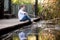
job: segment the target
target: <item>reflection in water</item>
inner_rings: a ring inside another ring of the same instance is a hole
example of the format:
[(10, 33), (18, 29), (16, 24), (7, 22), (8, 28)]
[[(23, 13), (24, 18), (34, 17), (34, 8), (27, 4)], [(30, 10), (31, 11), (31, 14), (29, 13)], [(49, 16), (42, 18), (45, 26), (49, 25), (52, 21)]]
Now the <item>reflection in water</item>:
[(36, 40), (36, 36), (32, 33), (31, 35), (30, 33), (27, 37), (27, 40)]
[[(60, 40), (60, 25), (59, 25), (55, 23), (54, 25), (53, 21), (40, 21), (42, 22), (38, 22), (25, 27), (25, 28), (20, 29), (17, 31), (15, 31), (11, 37), (12, 37), (12, 40), (36, 40), (37, 37), (35, 36), (38, 35), (38, 40)], [(22, 36), (18, 34), (22, 34), (23, 36), (21, 39), (20, 37)], [(22, 39), (23, 37), (26, 39)], [(24, 37), (24, 36), (25, 36), (26, 37)]]

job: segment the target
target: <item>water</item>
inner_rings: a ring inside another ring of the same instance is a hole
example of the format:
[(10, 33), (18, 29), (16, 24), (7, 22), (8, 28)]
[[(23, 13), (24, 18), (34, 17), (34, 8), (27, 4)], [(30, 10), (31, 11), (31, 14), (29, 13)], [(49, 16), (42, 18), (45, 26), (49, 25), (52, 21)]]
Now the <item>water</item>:
[[(57, 39), (60, 40), (59, 38), (60, 38), (60, 26), (58, 22), (54, 22), (54, 21), (45, 21), (44, 20), (30, 25), (32, 25), (26, 26), (24, 28), (21, 28), (12, 32), (12, 35), (8, 38), (6, 40), (20, 40), (19, 35), (17, 35), (23, 31), (25, 33), (25, 37), (27, 38), (25, 40), (36, 40), (36, 35), (38, 36), (38, 40), (57, 40)], [(11, 38), (11, 39), (8, 39)], [(56, 36), (58, 36), (56, 37)], [(11, 34), (11, 33), (10, 33)], [(5, 40), (5, 39), (4, 40)]]

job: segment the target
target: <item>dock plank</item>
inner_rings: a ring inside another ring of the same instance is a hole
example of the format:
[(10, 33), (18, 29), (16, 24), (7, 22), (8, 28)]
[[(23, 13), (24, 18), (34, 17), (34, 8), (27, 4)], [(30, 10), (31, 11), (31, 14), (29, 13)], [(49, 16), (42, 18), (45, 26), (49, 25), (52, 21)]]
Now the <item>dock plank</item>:
[[(0, 29), (1, 29), (13, 26), (18, 24), (22, 24), (28, 22), (28, 20), (23, 22), (21, 22), (17, 19), (16, 18), (14, 19), (6, 19), (0, 20)], [(31, 18), (31, 21), (38, 19), (36, 18)]]
[(5, 27), (10, 27), (18, 24), (22, 24), (28, 22), (28, 21), (21, 22), (17, 19), (3, 19), (5, 20), (0, 20), (0, 29), (7, 28)]

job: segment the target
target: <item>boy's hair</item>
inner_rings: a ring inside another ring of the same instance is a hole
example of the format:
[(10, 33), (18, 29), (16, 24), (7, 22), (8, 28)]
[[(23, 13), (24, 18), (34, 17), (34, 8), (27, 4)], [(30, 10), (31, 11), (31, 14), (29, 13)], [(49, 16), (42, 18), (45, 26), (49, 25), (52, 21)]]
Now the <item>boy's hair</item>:
[(25, 7), (27, 7), (25, 5), (21, 5), (20, 8)]

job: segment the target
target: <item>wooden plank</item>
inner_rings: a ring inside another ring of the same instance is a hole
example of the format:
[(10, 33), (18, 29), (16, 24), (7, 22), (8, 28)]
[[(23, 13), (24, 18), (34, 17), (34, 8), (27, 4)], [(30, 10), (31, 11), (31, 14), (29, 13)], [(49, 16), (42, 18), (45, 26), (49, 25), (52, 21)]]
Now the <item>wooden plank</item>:
[[(4, 20), (0, 20), (0, 29), (6, 28), (9, 27), (20, 24), (24, 24), (24, 23), (28, 22), (28, 20), (23, 22), (21, 22), (17, 19), (2, 19)], [(33, 21), (39, 19), (37, 18), (31, 18), (32, 23)]]
[[(14, 31), (13, 31), (29, 25), (31, 24), (31, 22), (25, 21), (24, 22), (21, 22), (18, 19), (4, 19), (4, 20), (0, 20), (0, 36), (1, 36), (10, 32)], [(37, 20), (38, 18), (31, 18), (31, 21)], [(0, 38), (1, 38), (1, 37)]]
[(5, 27), (10, 27), (15, 25), (22, 24), (28, 22), (28, 21), (21, 22), (17, 19), (7, 19), (9, 20), (3, 19), (5, 20), (0, 20), (0, 29), (7, 28)]

